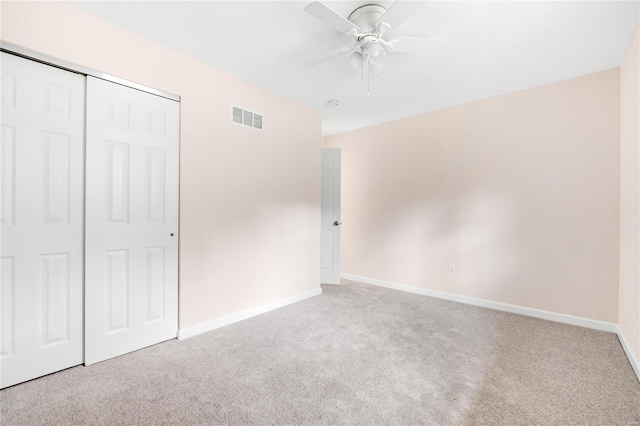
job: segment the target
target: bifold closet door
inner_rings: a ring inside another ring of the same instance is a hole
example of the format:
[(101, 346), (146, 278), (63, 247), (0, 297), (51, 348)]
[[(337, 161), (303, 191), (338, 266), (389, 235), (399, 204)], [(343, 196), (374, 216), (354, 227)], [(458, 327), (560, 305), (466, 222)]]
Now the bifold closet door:
[(1, 170), (1, 267), (0, 316), (1, 332), (0, 355), (0, 386), (5, 387), (83, 363), (83, 216), (85, 77), (1, 52), (2, 67)]
[(86, 217), (85, 268), (85, 364), (91, 364), (176, 337), (178, 305), (178, 188), (179, 136), (179, 103), (154, 95), (92, 77), (87, 77)]

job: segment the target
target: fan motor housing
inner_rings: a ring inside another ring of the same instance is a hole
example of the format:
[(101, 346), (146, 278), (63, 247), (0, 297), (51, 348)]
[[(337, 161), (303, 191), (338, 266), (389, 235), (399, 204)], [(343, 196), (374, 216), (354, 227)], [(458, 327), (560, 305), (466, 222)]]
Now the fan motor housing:
[(354, 10), (350, 15), (348, 19), (360, 28), (364, 33), (377, 31), (376, 23), (386, 11), (385, 7), (373, 4), (368, 4), (360, 7)]

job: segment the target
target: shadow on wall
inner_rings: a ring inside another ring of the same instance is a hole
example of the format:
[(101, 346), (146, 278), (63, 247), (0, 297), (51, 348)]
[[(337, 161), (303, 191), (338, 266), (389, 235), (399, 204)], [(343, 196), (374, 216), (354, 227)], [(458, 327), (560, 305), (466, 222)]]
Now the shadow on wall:
[[(204, 300), (197, 295), (198, 289), (183, 289), (181, 294), (210, 306), (216, 306), (216, 313), (221, 317), (253, 305), (258, 305), (291, 296), (292, 292), (299, 293), (317, 288), (320, 281), (320, 252), (319, 211), (317, 206), (312, 204), (252, 202), (242, 214), (232, 213), (222, 222), (201, 231), (200, 235), (191, 237), (191, 250), (198, 250), (198, 256), (191, 255), (185, 248), (181, 252), (181, 268), (191, 268), (192, 273), (201, 271), (201, 279), (215, 289), (215, 300)], [(246, 259), (254, 259), (250, 264)], [(317, 253), (316, 257), (308, 254)]]
[[(378, 139), (364, 142), (345, 136), (346, 143), (329, 141), (329, 146), (341, 146), (343, 161), (343, 196), (342, 263), (343, 273), (609, 322), (616, 322), (617, 245), (616, 168), (610, 158), (601, 158), (602, 166), (595, 167), (596, 160), (592, 157), (577, 165), (570, 149), (564, 148), (564, 162), (556, 158), (548, 161), (536, 151), (535, 141), (524, 141), (496, 160), (493, 153), (477, 153), (483, 149), (474, 145), (464, 156), (456, 153), (460, 148), (441, 143), (388, 143), (384, 133)], [(534, 151), (539, 158), (529, 158), (528, 151)], [(449, 275), (449, 265), (454, 265), (455, 275)]]
[[(368, 215), (364, 221), (355, 219), (363, 214), (349, 209), (345, 214), (345, 240), (355, 234), (365, 234), (371, 237), (368, 241), (358, 246), (369, 246), (373, 249), (349, 253), (349, 267), (363, 263), (370, 265), (378, 265), (375, 278), (404, 284), (481, 297), (475, 290), (479, 287), (498, 294), (512, 291), (522, 265), (520, 249), (512, 236), (520, 231), (515, 208), (499, 190), (484, 189), (467, 194), (458, 200), (432, 197), (428, 202), (417, 203), (415, 199), (397, 199), (390, 205), (378, 207), (386, 211), (385, 217), (378, 222), (375, 215)], [(455, 268), (452, 276), (448, 270), (451, 264)]]
[[(342, 149), (343, 239), (343, 273), (609, 322), (617, 322), (619, 257), (620, 161), (619, 71), (615, 69), (327, 137), (324, 145)], [(455, 265), (456, 275), (448, 275), (448, 265)]]

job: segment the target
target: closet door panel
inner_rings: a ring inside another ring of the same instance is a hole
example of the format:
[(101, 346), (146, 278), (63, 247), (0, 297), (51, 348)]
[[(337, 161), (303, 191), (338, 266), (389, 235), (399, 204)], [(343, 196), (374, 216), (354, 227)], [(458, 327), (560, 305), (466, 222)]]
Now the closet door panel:
[(86, 307), (86, 364), (94, 363), (176, 337), (178, 300), (178, 198), (179, 104), (174, 101), (88, 76), (87, 156)]
[(83, 363), (83, 216), (85, 77), (2, 52), (2, 140), (0, 152), (1, 237), (0, 290), (1, 323), (0, 356), (0, 386), (5, 387)]

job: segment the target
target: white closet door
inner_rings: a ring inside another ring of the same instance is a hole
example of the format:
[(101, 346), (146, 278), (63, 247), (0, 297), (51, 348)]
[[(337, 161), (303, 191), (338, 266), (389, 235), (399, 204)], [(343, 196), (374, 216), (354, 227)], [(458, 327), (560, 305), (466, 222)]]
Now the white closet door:
[(178, 186), (179, 134), (179, 103), (174, 101), (92, 77), (87, 77), (86, 233), (85, 364), (91, 364), (176, 337), (178, 302)]
[(0, 316), (1, 332), (0, 355), (0, 387), (9, 386), (82, 363), (83, 359), (83, 249), (84, 102), (85, 77), (8, 54), (2, 53), (2, 85), (1, 89), (2, 107), (1, 144), (1, 267)]

